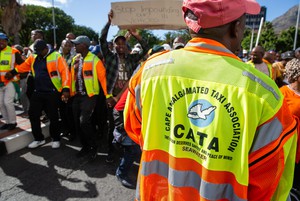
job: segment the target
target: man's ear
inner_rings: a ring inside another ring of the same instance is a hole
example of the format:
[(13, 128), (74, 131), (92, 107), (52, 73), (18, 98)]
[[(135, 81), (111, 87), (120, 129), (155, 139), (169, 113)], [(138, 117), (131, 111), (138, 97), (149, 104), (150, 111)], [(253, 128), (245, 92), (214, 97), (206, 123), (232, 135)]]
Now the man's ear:
[(230, 30), (229, 34), (230, 32), (230, 37), (233, 38), (238, 38), (239, 31), (241, 28), (241, 22), (240, 20), (236, 20), (232, 22), (231, 21), (229, 28)]

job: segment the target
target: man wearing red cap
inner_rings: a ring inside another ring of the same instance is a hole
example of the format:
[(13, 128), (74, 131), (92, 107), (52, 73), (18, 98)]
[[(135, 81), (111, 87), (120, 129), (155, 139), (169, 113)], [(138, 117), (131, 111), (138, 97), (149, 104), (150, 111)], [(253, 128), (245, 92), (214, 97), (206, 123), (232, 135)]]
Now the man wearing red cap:
[(246, 14), (258, 14), (260, 10), (259, 4), (254, 0), (184, 0), (182, 9), (185, 21), (190, 30), (192, 38), (183, 49), (161, 53), (149, 58), (141, 69), (131, 80), (129, 86), (129, 92), (124, 112), (125, 128), (129, 136), (141, 146), (142, 152), (136, 196), (136, 200), (256, 200), (287, 200), (292, 184), (296, 150), (297, 132), (297, 124), (294, 118), (290, 115), (287, 104), (283, 101), (283, 97), (273, 81), (241, 61), (234, 53), (239, 50), (245, 27)]

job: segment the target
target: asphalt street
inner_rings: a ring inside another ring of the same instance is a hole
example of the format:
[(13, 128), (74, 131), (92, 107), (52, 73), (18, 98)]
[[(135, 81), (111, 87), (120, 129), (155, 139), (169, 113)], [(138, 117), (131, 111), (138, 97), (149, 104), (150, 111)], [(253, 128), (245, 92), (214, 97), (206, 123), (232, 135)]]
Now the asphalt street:
[[(115, 176), (115, 172), (119, 162), (119, 156), (115, 155), (115, 163), (106, 163), (105, 160), (106, 155), (104, 151), (100, 149), (96, 158), (91, 161), (89, 157), (77, 158), (76, 154), (80, 148), (78, 141), (70, 143), (66, 140), (62, 140), (62, 146), (58, 149), (51, 149), (51, 143), (48, 138), (47, 143), (41, 147), (32, 150), (27, 148), (18, 151), (4, 156), (0, 156), (0, 201), (68, 201), (87, 200), (110, 201), (130, 201), (134, 199), (135, 193), (135, 189), (128, 189), (122, 186), (117, 180)], [(135, 163), (129, 176), (135, 181), (139, 165)]]

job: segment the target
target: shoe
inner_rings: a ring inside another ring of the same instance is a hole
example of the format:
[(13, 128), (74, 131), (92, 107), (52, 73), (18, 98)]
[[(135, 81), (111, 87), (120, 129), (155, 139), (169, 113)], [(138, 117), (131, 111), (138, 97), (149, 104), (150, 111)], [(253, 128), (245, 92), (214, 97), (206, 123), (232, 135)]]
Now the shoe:
[(16, 128), (17, 124), (18, 123), (14, 123), (12, 124), (8, 124), (8, 126), (7, 130), (14, 130)]
[(36, 148), (44, 144), (45, 144), (45, 140), (40, 140), (42, 141), (34, 141), (28, 145), (28, 148), (32, 148), (30, 149)]
[(113, 155), (109, 153), (106, 158), (106, 162), (109, 163), (113, 163), (114, 161)]
[(55, 149), (59, 148), (60, 146), (60, 141), (53, 141), (52, 144), (52, 148)]
[(90, 147), (85, 147), (81, 148), (81, 149), (76, 155), (77, 158), (80, 158), (88, 154), (91, 149)]
[(124, 177), (119, 174), (116, 174), (116, 176), (118, 180), (123, 186), (127, 188), (134, 189), (135, 187), (135, 185), (133, 183), (128, 177), (124, 176)]
[(5, 124), (1, 126), (0, 129), (1, 130), (3, 130), (8, 129), (9, 125), (10, 124)]

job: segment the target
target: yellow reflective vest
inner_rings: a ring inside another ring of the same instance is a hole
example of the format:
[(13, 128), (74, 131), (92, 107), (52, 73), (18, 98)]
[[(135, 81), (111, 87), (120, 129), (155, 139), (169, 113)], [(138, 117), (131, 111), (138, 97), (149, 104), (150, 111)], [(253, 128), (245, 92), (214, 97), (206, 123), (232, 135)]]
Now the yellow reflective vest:
[(140, 201), (165, 200), (179, 201), (190, 200), (229, 200), (239, 201), (286, 200), (292, 186), (295, 159), (297, 135), (297, 123), (290, 113), (281, 93), (273, 81), (242, 62), (232, 53), (221, 44), (216, 41), (202, 38), (194, 38), (182, 49), (160, 54), (147, 60), (139, 72), (130, 80), (129, 91), (124, 111), (125, 129), (128, 134), (142, 149), (136, 197)]

